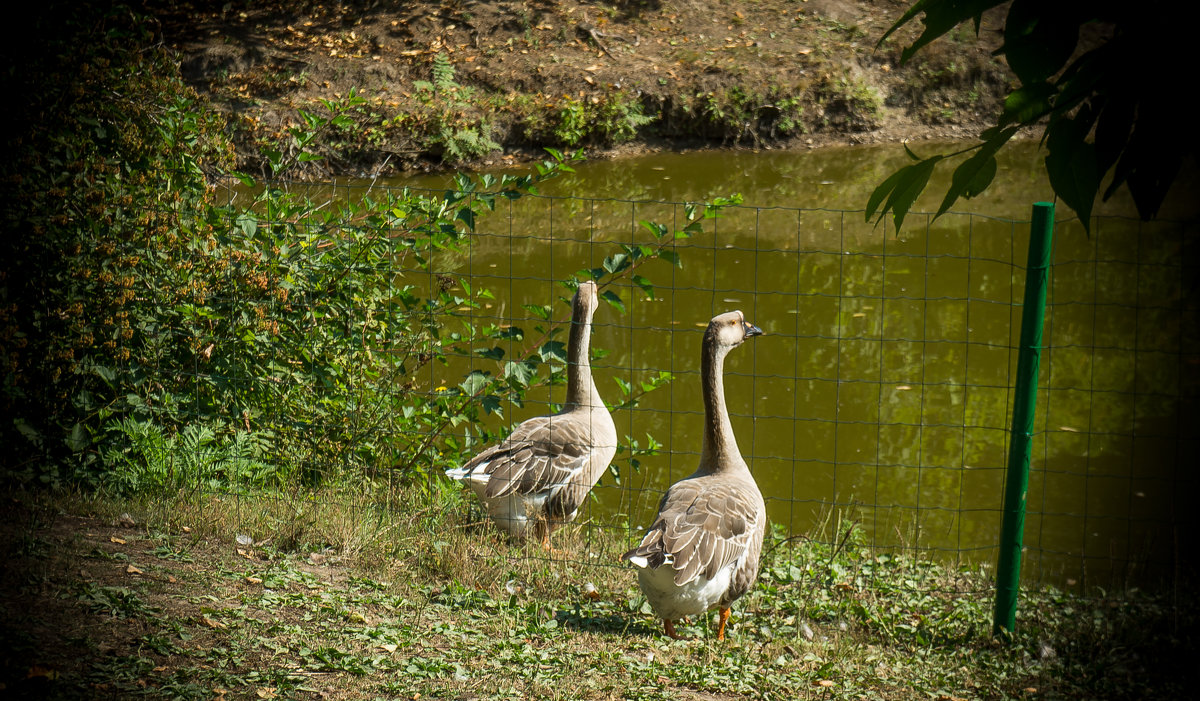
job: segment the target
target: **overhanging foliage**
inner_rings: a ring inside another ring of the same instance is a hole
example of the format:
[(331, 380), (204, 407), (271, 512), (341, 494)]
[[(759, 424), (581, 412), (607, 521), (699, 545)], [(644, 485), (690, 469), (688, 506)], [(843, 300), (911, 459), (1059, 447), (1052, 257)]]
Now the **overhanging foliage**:
[[(995, 154), (1022, 128), (1044, 123), (1045, 166), (1054, 193), (1088, 226), (1096, 196), (1101, 193), (1105, 201), (1122, 187), (1127, 187), (1142, 219), (1155, 217), (1185, 158), (1195, 154), (1195, 140), (1179, 132), (1179, 115), (1183, 106), (1176, 70), (1195, 61), (1186, 55), (1190, 48), (1195, 7), (1153, 1), (1133, 7), (1125, 3), (1107, 2), (1015, 0), (1009, 7), (1003, 28), (1004, 44), (995, 53), (1004, 56), (1020, 83), (1008, 96), (995, 124), (981, 133), (979, 144), (956, 152), (921, 158), (907, 151), (915, 163), (900, 169), (878, 186), (869, 199), (865, 218), (892, 213), (897, 230), (937, 166), (954, 156), (975, 153), (957, 166), (937, 215), (944, 213), (961, 197), (973, 197), (988, 189), (996, 172)], [(968, 20), (980, 31), (983, 13), (1005, 4), (999, 0), (919, 0), (879, 40), (880, 45), (897, 30), (923, 14), (924, 32), (902, 52), (901, 62)]]

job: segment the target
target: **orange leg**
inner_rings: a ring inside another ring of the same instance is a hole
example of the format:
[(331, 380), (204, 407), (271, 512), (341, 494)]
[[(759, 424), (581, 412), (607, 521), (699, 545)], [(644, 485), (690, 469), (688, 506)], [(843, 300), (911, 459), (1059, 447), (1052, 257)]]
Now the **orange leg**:
[(674, 625), (672, 620), (663, 618), (665, 635), (675, 640), (685, 640), (689, 638), (679, 635), (675, 630)]
[(546, 552), (552, 555), (565, 556), (566, 552), (555, 548), (550, 545), (550, 535), (552, 528), (549, 522), (542, 524), (541, 533), (541, 546)]
[(719, 623), (717, 639), (722, 642), (725, 638), (725, 630), (727, 621), (730, 615), (730, 608), (726, 607), (719, 610)]

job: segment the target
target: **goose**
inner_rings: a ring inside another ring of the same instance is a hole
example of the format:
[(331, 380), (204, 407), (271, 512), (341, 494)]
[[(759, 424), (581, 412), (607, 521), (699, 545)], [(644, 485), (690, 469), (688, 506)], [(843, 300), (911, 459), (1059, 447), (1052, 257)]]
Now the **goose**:
[(763, 497), (738, 448), (725, 404), (723, 380), (724, 357), (749, 337), (763, 334), (759, 328), (747, 322), (739, 310), (715, 316), (708, 325), (703, 339), (701, 372), (705, 419), (701, 454), (696, 472), (672, 485), (660, 502), (657, 516), (638, 546), (620, 557), (638, 567), (639, 586), (658, 617), (663, 620), (665, 634), (674, 639), (683, 639), (675, 632), (674, 621), (687, 616), (702, 615), (713, 608), (719, 608), (718, 640), (723, 640), (732, 603), (749, 591), (756, 578), (767, 517)]
[(588, 356), (593, 315), (598, 305), (597, 285), (590, 280), (580, 283), (572, 302), (572, 322), (568, 342), (567, 393), (565, 405), (558, 414), (532, 418), (521, 423), (503, 442), (487, 448), (461, 466), (446, 471), (447, 476), (469, 485), (485, 505), (492, 520), (516, 539), (523, 540), (535, 534), (548, 551), (550, 532), (576, 517), (579, 508), (614, 456), (617, 443), (615, 424), (594, 383)]

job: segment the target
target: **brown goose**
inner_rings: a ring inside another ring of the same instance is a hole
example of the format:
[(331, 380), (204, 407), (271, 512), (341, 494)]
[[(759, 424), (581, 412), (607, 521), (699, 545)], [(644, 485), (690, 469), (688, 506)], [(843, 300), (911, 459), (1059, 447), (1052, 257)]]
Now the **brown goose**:
[(598, 305), (597, 287), (593, 281), (580, 283), (573, 300), (572, 324), (568, 344), (568, 385), (566, 402), (560, 413), (530, 419), (520, 424), (505, 441), (486, 449), (459, 468), (447, 470), (447, 476), (469, 484), (485, 505), (492, 519), (514, 537), (525, 539), (532, 529), (547, 549), (552, 530), (574, 519), (580, 506), (615, 454), (617, 437), (614, 423), (594, 384), (588, 356), (593, 315)]
[(713, 317), (705, 332), (702, 354), (702, 374), (705, 423), (699, 467), (692, 475), (672, 485), (661, 500), (658, 515), (639, 546), (620, 556), (638, 567), (639, 585), (657, 615), (663, 619), (665, 634), (678, 640), (673, 621), (686, 616), (701, 615), (715, 607), (720, 611), (718, 639), (723, 640), (731, 604), (749, 590), (756, 579), (766, 520), (765, 505), (760, 491), (740, 453), (726, 409), (723, 384), (723, 358), (747, 338), (762, 334), (762, 330), (747, 322), (739, 310)]

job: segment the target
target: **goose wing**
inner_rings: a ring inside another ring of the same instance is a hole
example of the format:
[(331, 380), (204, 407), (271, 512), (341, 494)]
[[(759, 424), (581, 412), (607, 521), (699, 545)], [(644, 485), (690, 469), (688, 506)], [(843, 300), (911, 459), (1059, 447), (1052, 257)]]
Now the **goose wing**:
[[(489, 477), (486, 492), (488, 498), (500, 497), (512, 494), (532, 494), (551, 491), (569, 482), (586, 468), (592, 448), (590, 434), (586, 426), (569, 415), (559, 415), (533, 418), (520, 424), (505, 441), (470, 461), (481, 466)], [(464, 468), (473, 467), (469, 462)]]
[(761, 499), (753, 489), (734, 482), (707, 483), (705, 479), (687, 479), (673, 485), (661, 502), (658, 517), (639, 546), (621, 557), (626, 560), (640, 559), (652, 568), (670, 563), (675, 571), (674, 582), (680, 587), (701, 575), (710, 580), (721, 570), (742, 558), (751, 550), (754, 537), (764, 516), (761, 510)]

